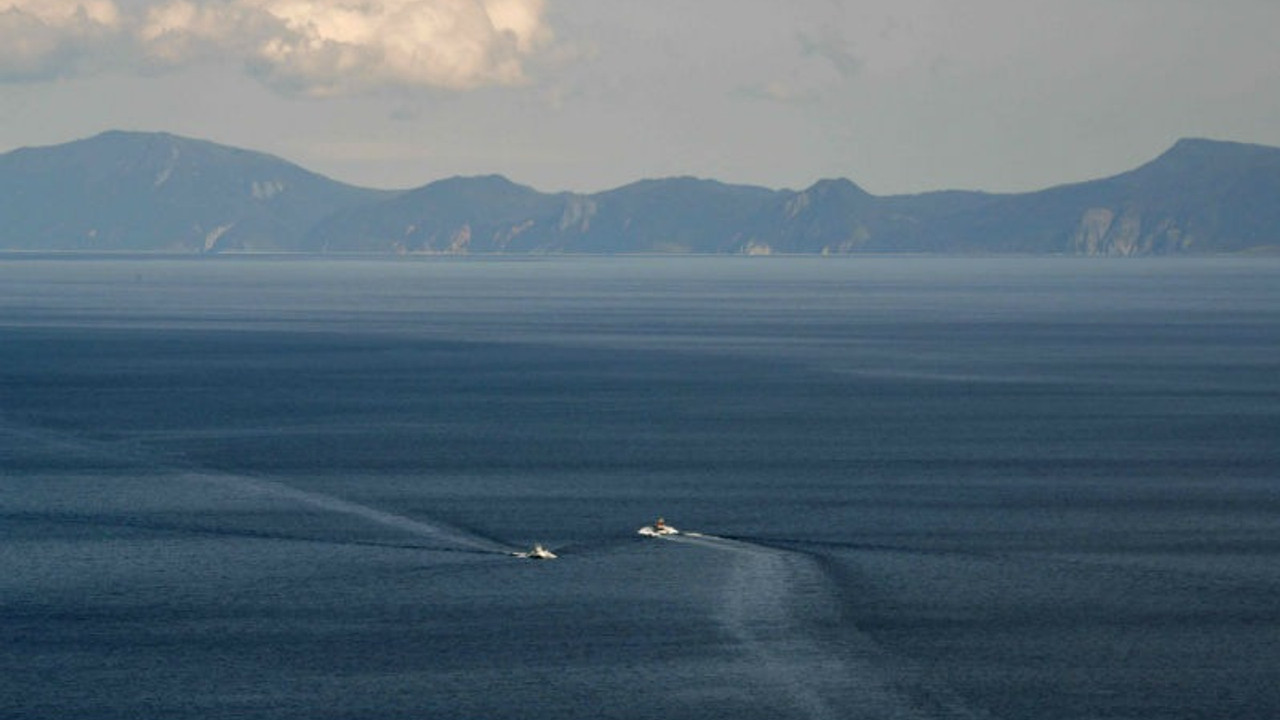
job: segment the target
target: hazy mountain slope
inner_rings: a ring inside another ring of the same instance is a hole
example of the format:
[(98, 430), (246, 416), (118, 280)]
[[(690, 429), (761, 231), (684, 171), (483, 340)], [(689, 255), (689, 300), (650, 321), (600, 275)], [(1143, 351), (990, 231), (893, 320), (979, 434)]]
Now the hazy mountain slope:
[(566, 249), (589, 252), (686, 252), (709, 253), (734, 252), (741, 250), (743, 227), (764, 205), (789, 194), (758, 187), (726, 184), (715, 181), (684, 177), (646, 180), (585, 198), (589, 211), (586, 222), (566, 228), (576, 236), (566, 241)]
[(112, 251), (205, 251), (234, 249), (295, 250), (303, 234), (320, 219), (338, 209), (368, 202), (385, 194), (349, 186), (325, 178), (274, 157), (206, 142), (157, 133), (108, 132), (88, 139), (46, 148), (24, 148), (0, 156), (0, 246), (7, 248)]
[(1056, 187), (1033, 193), (992, 197), (990, 202), (954, 213), (937, 215), (929, 221), (928, 232), (944, 250), (963, 252), (1004, 252), (1126, 256), (1139, 255), (1236, 252), (1280, 245), (1280, 150), (1270, 147), (1203, 140), (1183, 140), (1158, 158), (1134, 170), (1110, 178)]
[(555, 245), (555, 228), (571, 195), (547, 195), (498, 176), (443, 179), (380, 202), (366, 204), (336, 215), (313, 229), (305, 243), (305, 249), (324, 252), (367, 252), (482, 253), (544, 251)]
[(550, 252), (616, 253), (625, 252), (723, 252), (732, 248), (740, 224), (777, 192), (760, 188), (728, 185), (712, 181), (683, 178), (643, 181), (594, 195), (546, 194), (496, 176), (444, 179), (384, 202), (351, 210), (316, 228), (307, 246), (322, 251), (423, 252), (429, 253)]
[(1256, 145), (1200, 140), (1182, 140), (1160, 157), (1135, 170), (1112, 179), (1110, 183), (1115, 190), (1108, 203), (1088, 207), (1070, 238), (1069, 252), (1128, 255), (1161, 252), (1233, 252), (1280, 245), (1280, 149)]
[(789, 193), (776, 198), (755, 215), (741, 231), (741, 250), (750, 253), (773, 252), (839, 254), (859, 252), (897, 250), (901, 244), (914, 235), (915, 219), (892, 211), (879, 200), (847, 179), (821, 180), (804, 191)]

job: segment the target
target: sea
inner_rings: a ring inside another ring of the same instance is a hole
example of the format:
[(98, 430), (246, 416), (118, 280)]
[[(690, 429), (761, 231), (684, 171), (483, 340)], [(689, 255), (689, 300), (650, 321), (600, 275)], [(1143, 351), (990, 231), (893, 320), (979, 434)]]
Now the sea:
[[(624, 257), (432, 258), (191, 257), (0, 254), (0, 719), (734, 719), (1273, 720), (1280, 707), (1280, 258)], [(654, 539), (636, 533), (660, 517), (682, 534)], [(537, 542), (560, 556), (543, 562), (513, 556)]]

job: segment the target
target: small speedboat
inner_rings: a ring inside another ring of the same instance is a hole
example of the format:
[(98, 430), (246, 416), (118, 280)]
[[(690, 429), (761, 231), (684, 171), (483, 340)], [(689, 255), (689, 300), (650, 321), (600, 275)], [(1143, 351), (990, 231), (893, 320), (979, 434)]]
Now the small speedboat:
[(664, 519), (660, 517), (652, 525), (643, 527), (638, 530), (638, 534), (651, 537), (670, 536), (680, 534), (677, 529), (665, 523)]
[(535, 544), (531, 550), (523, 552), (512, 553), (514, 556), (522, 558), (533, 559), (556, 559), (558, 556), (540, 544)]

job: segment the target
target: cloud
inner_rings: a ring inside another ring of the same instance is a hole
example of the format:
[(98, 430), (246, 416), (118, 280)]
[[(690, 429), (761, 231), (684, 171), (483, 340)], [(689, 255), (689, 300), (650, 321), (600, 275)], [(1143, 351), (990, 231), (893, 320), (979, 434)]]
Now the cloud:
[(172, 67), (218, 59), (238, 61), (269, 86), (295, 94), (322, 96), (357, 92), (377, 87), (398, 86), (463, 90), (484, 86), (520, 84), (526, 80), (525, 66), (530, 58), (550, 45), (551, 33), (545, 18), (545, 0), (160, 0), (142, 3), (131, 16), (125, 17), (111, 0), (21, 0), (0, 17), (0, 75), (50, 75), (51, 68), (70, 69), (69, 57), (104, 50), (90, 42), (96, 36), (110, 40), (146, 67)]
[(543, 0), (388, 0), (357, 2), (337, 0), (235, 0), (197, 5), (190, 0), (179, 0), (151, 8), (137, 34), (152, 58), (174, 64), (211, 53), (239, 55), (261, 79), (274, 87), (310, 95), (331, 95), (381, 86), (401, 86), (467, 89), (481, 86), (518, 84), (524, 80), (523, 60), (548, 42), (550, 33), (543, 21)]
[(854, 43), (833, 27), (824, 27), (809, 31), (798, 31), (794, 37), (795, 50), (789, 61), (774, 69), (772, 78), (767, 77), (738, 88), (736, 94), (741, 97), (791, 105), (808, 105), (819, 103), (858, 77), (864, 68), (865, 60), (856, 50)]
[(807, 105), (820, 102), (822, 96), (820, 91), (802, 78), (793, 76), (788, 78), (741, 86), (735, 89), (734, 94), (745, 98), (792, 105)]
[(0, 0), (0, 80), (17, 81), (32, 81), (73, 74), (82, 59), (96, 54), (119, 29), (122, 23), (120, 9), (110, 0)]
[[(241, 57), (252, 44), (251, 39), (256, 34), (252, 29), (252, 17), (234, 5), (224, 2), (199, 4), (188, 0), (177, 0), (166, 4), (150, 7), (134, 29), (134, 37), (149, 60), (162, 65), (176, 65), (227, 55)], [(261, 31), (265, 36), (266, 28)]]
[(852, 78), (861, 70), (864, 61), (856, 52), (853, 43), (832, 28), (826, 28), (814, 34), (800, 33), (797, 38), (801, 48), (801, 56), (822, 58), (843, 78)]

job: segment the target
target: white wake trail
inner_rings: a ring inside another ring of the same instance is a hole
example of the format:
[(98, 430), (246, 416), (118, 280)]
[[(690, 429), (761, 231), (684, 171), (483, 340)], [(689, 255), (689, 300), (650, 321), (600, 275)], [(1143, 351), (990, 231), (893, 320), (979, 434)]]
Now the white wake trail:
[(15, 422), (0, 410), (0, 450), (5, 436), (48, 452), (57, 452), (70, 457), (100, 458), (127, 463), (140, 463), (174, 473), (186, 480), (218, 485), (241, 492), (287, 499), (324, 510), (356, 517), (423, 537), (431, 538), (446, 546), (461, 547), (477, 551), (510, 555), (521, 549), (442, 523), (421, 521), (320, 493), (302, 490), (282, 483), (253, 477), (198, 470), (183, 471), (131, 442), (96, 440), (74, 434), (48, 430), (30, 424)]
[[(838, 601), (834, 587), (815, 561), (800, 554), (743, 541), (695, 533), (684, 533), (662, 539), (702, 547), (730, 555), (733, 564), (724, 591), (719, 617), (722, 626), (741, 647), (750, 664), (758, 689), (772, 689), (761, 698), (781, 697), (788, 705), (787, 716), (826, 720), (869, 718), (892, 720), (924, 720), (928, 718), (987, 718), (948, 693), (940, 693), (916, 672), (891, 658), (869, 637), (850, 627), (839, 627)], [(925, 702), (907, 687), (927, 690)], [(839, 638), (825, 637), (828, 628), (838, 628)]]
[(789, 559), (780, 552), (712, 536), (694, 535), (688, 542), (734, 553), (734, 565), (725, 592), (721, 619), (723, 624), (750, 656), (753, 667), (763, 683), (780, 689), (802, 716), (816, 720), (833, 720), (844, 717), (822, 693), (823, 676), (845, 675), (843, 660), (823, 652), (799, 626), (790, 595), (794, 591), (796, 579)]
[(388, 512), (320, 493), (303, 490), (278, 482), (244, 476), (215, 473), (192, 473), (183, 474), (189, 480), (210, 483), (255, 494), (288, 499), (323, 510), (358, 517), (384, 526), (398, 529), (417, 535), (434, 539), (446, 545), (459, 546), (480, 551), (509, 555), (518, 549), (443, 523), (426, 522)]

